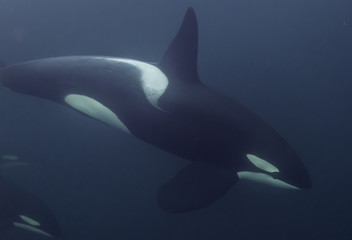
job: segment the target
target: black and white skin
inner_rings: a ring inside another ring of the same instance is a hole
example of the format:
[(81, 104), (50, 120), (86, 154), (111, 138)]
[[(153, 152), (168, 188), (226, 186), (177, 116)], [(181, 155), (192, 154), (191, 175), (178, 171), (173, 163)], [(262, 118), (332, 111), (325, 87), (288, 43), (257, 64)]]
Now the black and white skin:
[(60, 226), (55, 216), (46, 204), (31, 193), (23, 188), (2, 176), (2, 172), (11, 167), (29, 164), (21, 159), (21, 155), (16, 153), (10, 148), (3, 148), (2, 144), (0, 147), (0, 239), (12, 239), (13, 234), (19, 231), (23, 231), (25, 233), (20, 236), (28, 236), (29, 234), (51, 238), (61, 235), (61, 231)]
[(132, 59), (98, 56), (73, 56), (42, 59), (17, 64), (5, 67), (0, 70), (0, 85), (16, 92), (49, 100), (69, 107), (90, 117), (101, 121), (136, 137), (152, 145), (190, 161), (191, 162), (160, 188), (157, 199), (160, 207), (166, 211), (176, 213), (185, 212), (205, 207), (220, 198), (239, 180), (248, 179), (284, 188), (298, 190), (311, 188), (311, 182), (308, 172), (293, 148), (269, 125), (241, 104), (203, 84), (199, 79), (197, 70), (198, 30), (196, 15), (193, 9), (189, 8), (186, 13), (182, 25), (159, 63), (153, 64)]

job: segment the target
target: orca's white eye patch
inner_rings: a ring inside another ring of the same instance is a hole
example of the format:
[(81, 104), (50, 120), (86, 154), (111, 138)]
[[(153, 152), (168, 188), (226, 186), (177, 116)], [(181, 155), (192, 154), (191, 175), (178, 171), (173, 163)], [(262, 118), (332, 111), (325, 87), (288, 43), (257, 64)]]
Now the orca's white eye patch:
[(23, 215), (19, 215), (20, 218), (25, 222), (33, 226), (40, 226), (40, 223), (33, 219), (29, 217)]
[(248, 154), (246, 155), (250, 162), (258, 168), (265, 171), (270, 173), (279, 172), (279, 169), (265, 160), (258, 157), (252, 154)]
[(3, 155), (2, 154), (1, 159), (5, 160), (14, 161), (18, 160), (20, 158), (16, 155)]

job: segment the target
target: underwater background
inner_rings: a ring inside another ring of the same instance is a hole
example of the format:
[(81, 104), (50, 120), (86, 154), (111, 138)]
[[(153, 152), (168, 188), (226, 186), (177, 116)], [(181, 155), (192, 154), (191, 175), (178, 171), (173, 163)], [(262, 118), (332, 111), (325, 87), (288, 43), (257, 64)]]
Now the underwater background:
[[(159, 61), (178, 29), (188, 6), (193, 6), (198, 17), (199, 29), (199, 75), (203, 82), (238, 100), (278, 130), (298, 152), (309, 171), (313, 182), (313, 189), (305, 191), (290, 191), (241, 180), (221, 199), (205, 209), (185, 214), (168, 214), (159, 209), (155, 200), (158, 187), (176, 173), (187, 162), (108, 126), (57, 104), (0, 89), (0, 143), (16, 146), (29, 164), (4, 170), (3, 175), (27, 189), (46, 203), (58, 218), (63, 232), (62, 240), (125, 239), (168, 239), (173, 240), (204, 239), (269, 239), (273, 240), (316, 239), (352, 239), (352, 0), (223, 0), (219, 1), (179, 0), (0, 0), (0, 59), (9, 64), (40, 58), (70, 55), (104, 55), (131, 58), (151, 62)], [(19, 239), (44, 239), (36, 236), (23, 236)]]

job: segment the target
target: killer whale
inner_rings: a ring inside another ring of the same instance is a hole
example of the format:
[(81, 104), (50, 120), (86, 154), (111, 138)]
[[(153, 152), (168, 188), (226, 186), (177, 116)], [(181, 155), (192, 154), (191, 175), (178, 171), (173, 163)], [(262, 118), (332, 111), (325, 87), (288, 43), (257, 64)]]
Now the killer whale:
[(2, 176), (2, 173), (11, 167), (27, 165), (32, 156), (28, 150), (22, 146), (9, 141), (0, 140), (0, 221), (0, 239), (12, 239), (20, 229), (26, 237), (29, 234), (33, 234), (48, 237), (55, 237), (61, 235), (61, 228), (56, 218), (47, 205), (28, 191)]
[(22, 229), (28, 233), (31, 233), (52, 238), (61, 235), (61, 229), (55, 217), (46, 204), (30, 193), (7, 179), (3, 178), (0, 173), (0, 239), (9, 237), (10, 232), (15, 231), (18, 229)]
[(16, 92), (46, 99), (65, 105), (92, 118), (102, 121), (159, 148), (174, 154), (191, 162), (160, 188), (157, 197), (159, 206), (167, 212), (180, 213), (202, 208), (207, 206), (221, 197), (240, 179), (249, 179), (291, 189), (310, 189), (311, 183), (308, 171), (293, 148), (269, 125), (238, 102), (225, 96), (202, 83), (199, 78), (197, 69), (198, 37), (197, 19), (193, 8), (188, 8), (180, 28), (161, 61), (157, 65), (135, 60), (114, 57), (92, 56), (79, 56), (59, 57), (36, 60), (5, 67), (0, 70), (0, 85)]

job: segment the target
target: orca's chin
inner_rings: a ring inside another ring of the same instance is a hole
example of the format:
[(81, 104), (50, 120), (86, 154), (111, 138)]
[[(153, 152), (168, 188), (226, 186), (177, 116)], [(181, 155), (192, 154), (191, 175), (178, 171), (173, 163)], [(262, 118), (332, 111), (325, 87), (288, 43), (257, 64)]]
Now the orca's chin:
[(274, 177), (268, 174), (261, 172), (243, 171), (239, 171), (241, 172), (237, 172), (238, 178), (261, 183), (275, 187), (283, 188), (288, 189), (297, 190), (301, 190), (302, 188), (296, 186), (288, 183), (284, 181)]
[(282, 166), (278, 166), (264, 158), (254, 154), (246, 154), (246, 158), (250, 163), (250, 167), (245, 169), (247, 170), (237, 172), (239, 179), (246, 179), (252, 181), (263, 183), (276, 187), (290, 189), (302, 190), (306, 189), (310, 189), (312, 185), (309, 175), (304, 167), (296, 166), (292, 169), (283, 168)]

